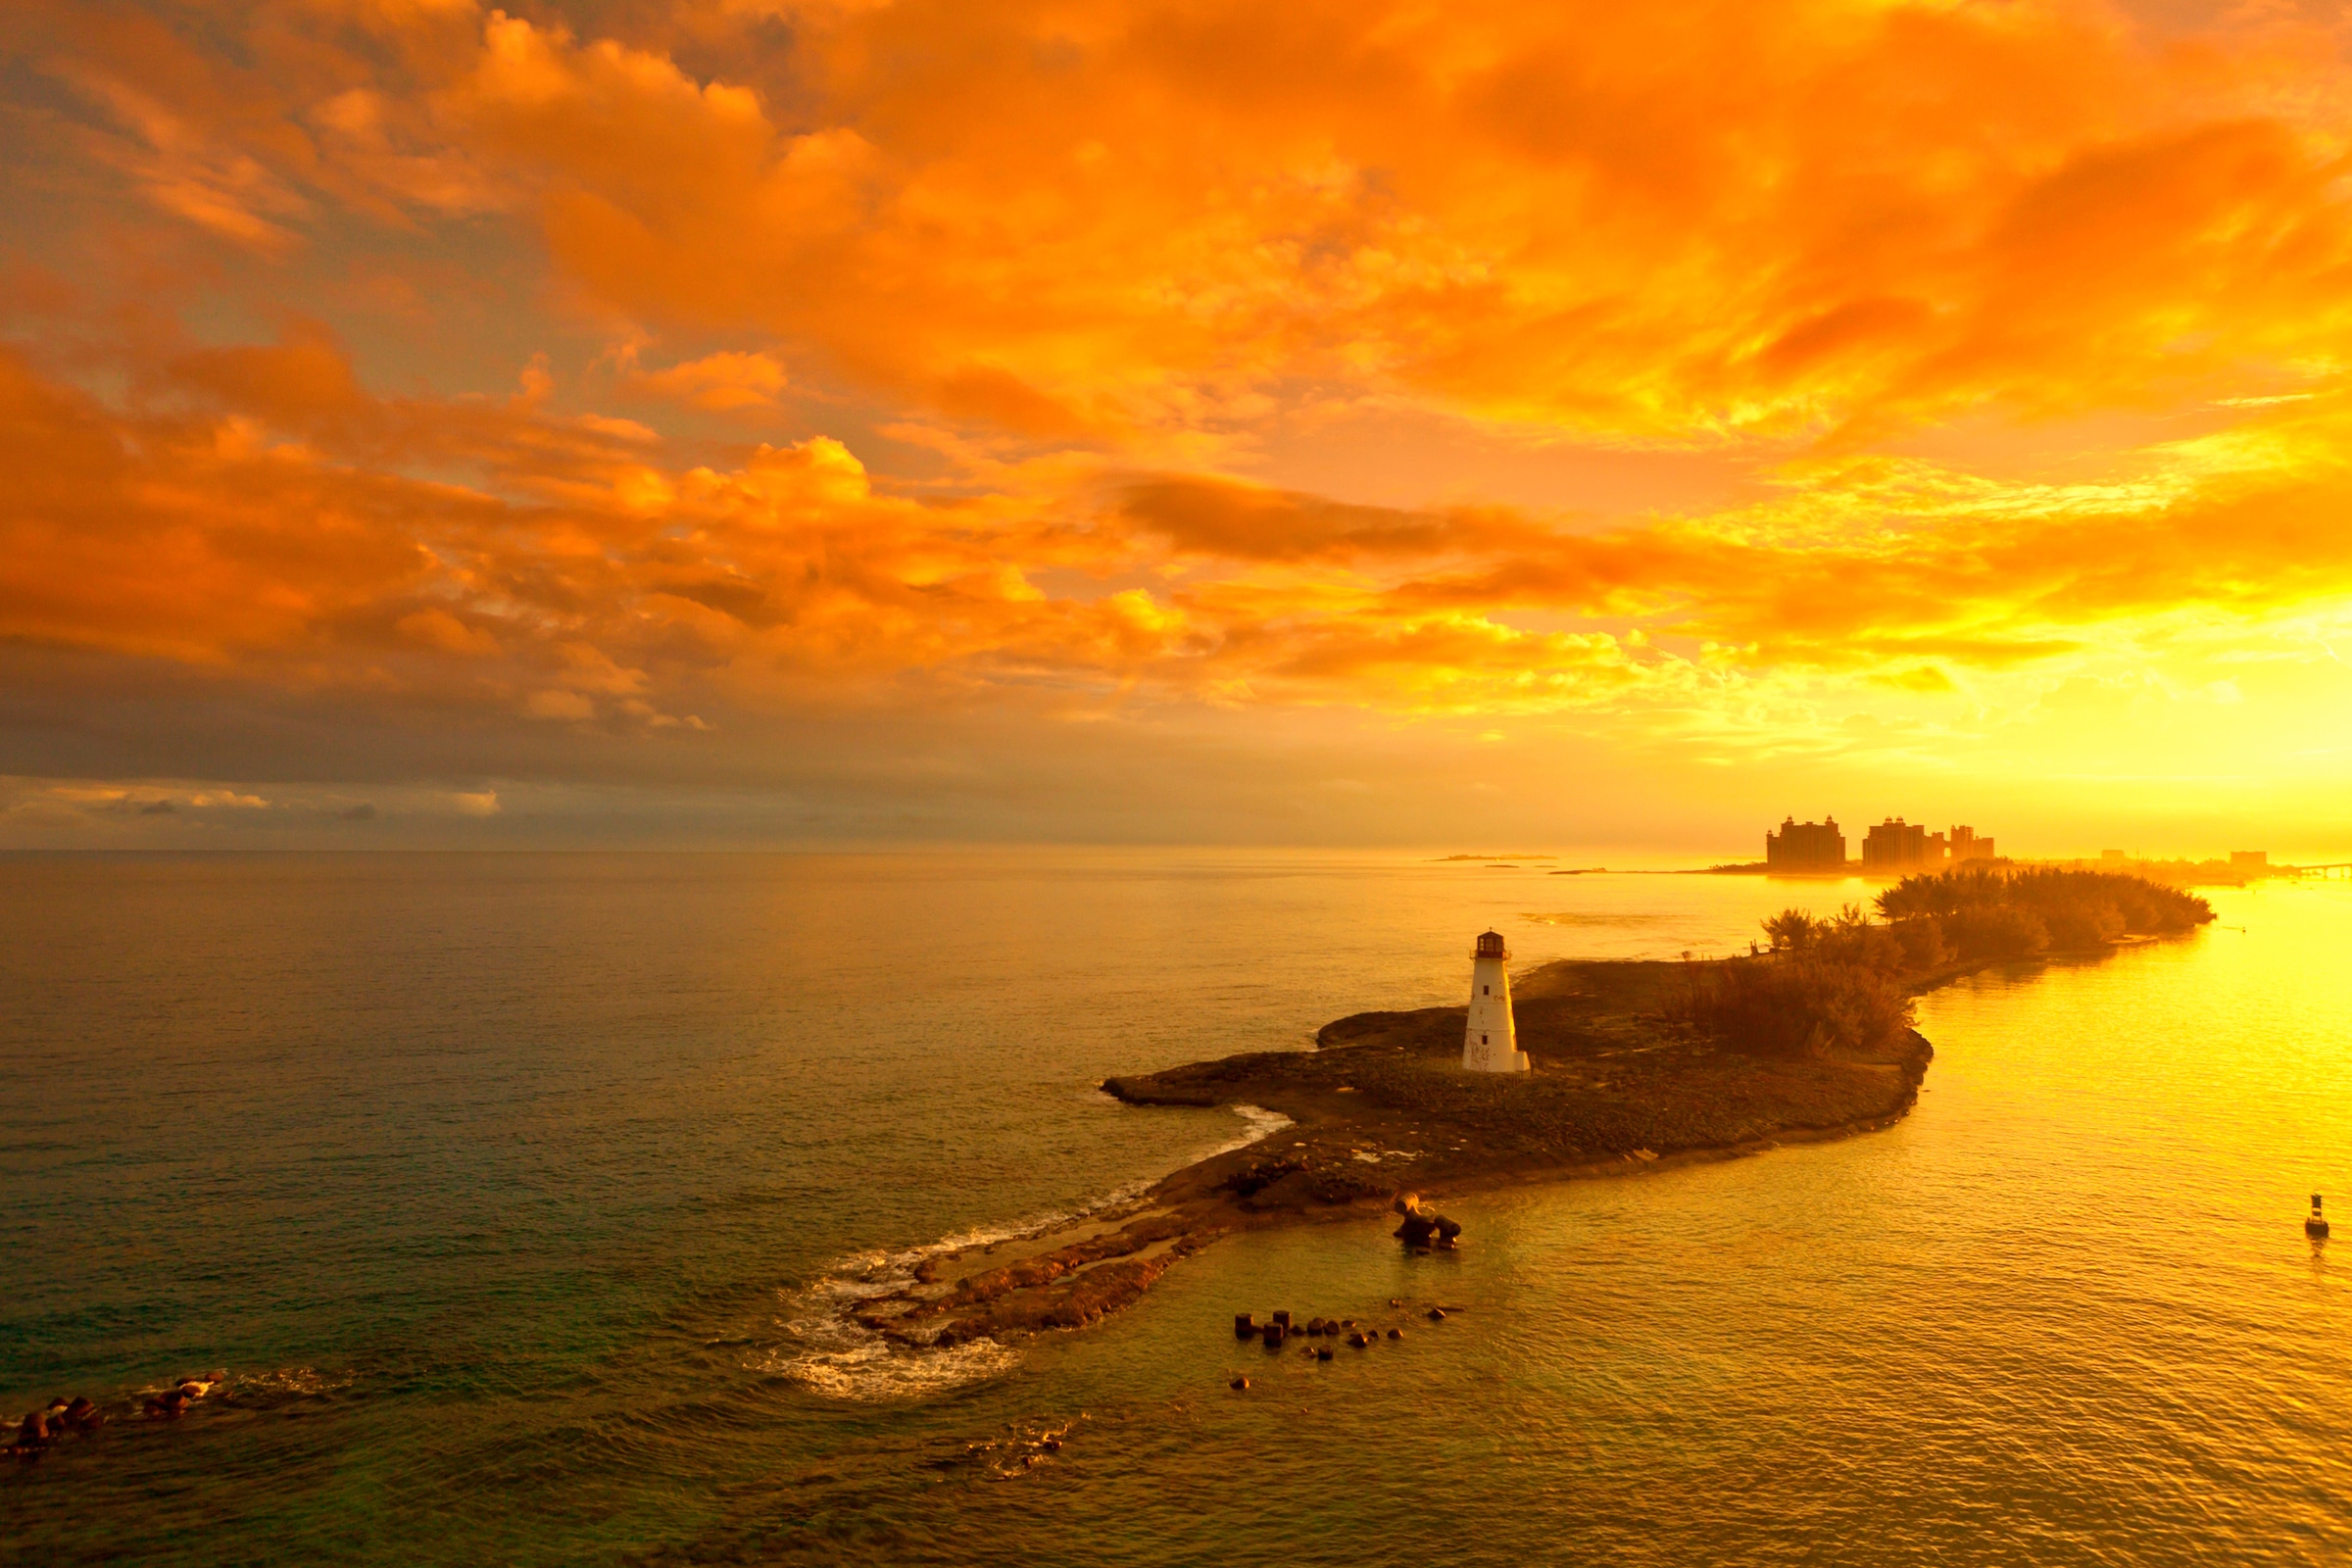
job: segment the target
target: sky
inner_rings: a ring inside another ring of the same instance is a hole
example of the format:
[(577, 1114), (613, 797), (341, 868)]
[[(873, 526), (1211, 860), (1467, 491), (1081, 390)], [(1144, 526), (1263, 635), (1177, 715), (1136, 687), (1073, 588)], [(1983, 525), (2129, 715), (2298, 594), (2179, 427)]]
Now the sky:
[(2010, 852), (2352, 856), (2352, 74), (2339, 8), (2279, 3), (1596, 3), (865, 0), (11, 0), (0, 88), (0, 848), (732, 846), (937, 841), (1551, 847), (1752, 858), (1782, 816), (1969, 822)]

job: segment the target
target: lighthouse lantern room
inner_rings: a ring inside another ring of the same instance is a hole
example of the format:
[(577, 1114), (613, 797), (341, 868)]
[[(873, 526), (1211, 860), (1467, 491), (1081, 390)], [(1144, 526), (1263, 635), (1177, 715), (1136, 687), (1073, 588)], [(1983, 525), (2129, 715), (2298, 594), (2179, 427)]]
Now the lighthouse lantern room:
[(1473, 956), (1473, 980), (1462, 1063), (1467, 1070), (1494, 1072), (1526, 1072), (1531, 1065), (1528, 1055), (1517, 1049), (1507, 970), (1508, 952), (1501, 934), (1489, 930), (1477, 938)]

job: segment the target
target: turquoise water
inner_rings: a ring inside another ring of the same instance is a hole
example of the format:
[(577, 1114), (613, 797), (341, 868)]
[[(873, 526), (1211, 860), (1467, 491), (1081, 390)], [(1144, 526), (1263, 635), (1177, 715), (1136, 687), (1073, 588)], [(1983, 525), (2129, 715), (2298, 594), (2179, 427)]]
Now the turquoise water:
[[(1544, 875), (1394, 857), (1061, 853), (861, 856), (0, 858), (0, 1414), (73, 1392), (120, 1402), (182, 1373), (225, 1369), (229, 1391), (172, 1425), (124, 1421), (0, 1477), (11, 1552), (47, 1561), (936, 1561), (2321, 1562), (2352, 1557), (2352, 1373), (2343, 1269), (2299, 1233), (2304, 1200), (2350, 1174), (2352, 889), (2221, 892), (2219, 928), (2088, 964), (1981, 977), (1922, 1004), (1938, 1055), (1916, 1114), (1890, 1132), (1735, 1162), (1450, 1200), (1474, 1243), (1454, 1258), (1407, 1260), (1369, 1223), (1236, 1238), (1174, 1269), (1137, 1309), (1086, 1334), (919, 1356), (887, 1354), (845, 1316), (860, 1292), (930, 1245), (1072, 1212), (1253, 1130), (1232, 1112), (1122, 1108), (1091, 1089), (1103, 1074), (1305, 1041), (1341, 1011), (1457, 1000), (1468, 934), (1497, 923), (1520, 956), (1659, 955), (1741, 943), (1770, 909), (1860, 893), (1740, 878)], [(1461, 1310), (1326, 1366), (1235, 1347), (1234, 1309), (1389, 1316), (1391, 1298)]]

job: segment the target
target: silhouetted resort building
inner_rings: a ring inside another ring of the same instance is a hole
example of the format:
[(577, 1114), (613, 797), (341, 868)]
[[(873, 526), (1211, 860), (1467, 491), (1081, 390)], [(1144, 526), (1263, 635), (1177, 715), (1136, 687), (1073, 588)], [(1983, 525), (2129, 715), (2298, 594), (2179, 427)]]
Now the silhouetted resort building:
[(1940, 870), (1963, 861), (1995, 859), (1994, 839), (1979, 836), (1971, 826), (1955, 826), (1946, 833), (1930, 834), (1923, 824), (1910, 824), (1900, 817), (1891, 817), (1869, 829), (1864, 837), (1862, 862), (1865, 875), (1898, 875), (1921, 871)]
[(1990, 860), (1996, 858), (1993, 838), (1977, 836), (1972, 826), (1960, 825), (1949, 829), (1947, 848), (1947, 859), (1953, 863), (1978, 859)]
[(1898, 874), (1942, 865), (1942, 835), (1936, 835), (1932, 859), (1930, 839), (1924, 824), (1909, 824), (1900, 817), (1890, 817), (1867, 830), (1863, 843), (1862, 861), (1865, 874)]
[(1768, 830), (1766, 837), (1766, 867), (1768, 873), (1843, 873), (1846, 860), (1846, 840), (1833, 817), (1818, 823), (1796, 823), (1791, 816), (1785, 819), (1778, 833)]

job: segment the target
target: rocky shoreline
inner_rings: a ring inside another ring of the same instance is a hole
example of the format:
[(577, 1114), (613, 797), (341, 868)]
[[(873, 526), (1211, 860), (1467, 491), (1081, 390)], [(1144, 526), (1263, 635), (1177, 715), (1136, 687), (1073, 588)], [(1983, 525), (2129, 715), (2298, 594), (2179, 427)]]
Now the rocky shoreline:
[(1882, 1053), (1766, 1058), (1693, 1039), (1666, 1024), (1674, 988), (1689, 983), (1687, 966), (1676, 962), (1560, 960), (1514, 979), (1518, 1039), (1535, 1065), (1528, 1075), (1468, 1074), (1459, 1068), (1463, 1006), (1353, 1014), (1323, 1026), (1313, 1052), (1254, 1053), (1104, 1081), (1104, 1091), (1135, 1106), (1253, 1104), (1289, 1117), (1293, 1126), (1172, 1174), (1130, 1203), (1044, 1233), (926, 1257), (909, 1286), (861, 1304), (858, 1322), (903, 1345), (943, 1346), (1085, 1326), (1135, 1301), (1172, 1265), (1235, 1230), (1363, 1218), (1390, 1211), (1406, 1193), (1439, 1200), (1521, 1182), (1621, 1174), (1884, 1128), (1911, 1109), (1934, 1051), (1914, 1030)]

